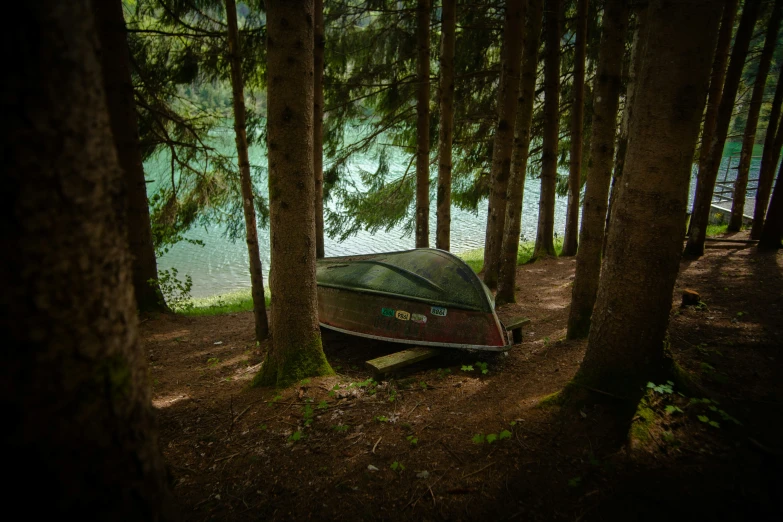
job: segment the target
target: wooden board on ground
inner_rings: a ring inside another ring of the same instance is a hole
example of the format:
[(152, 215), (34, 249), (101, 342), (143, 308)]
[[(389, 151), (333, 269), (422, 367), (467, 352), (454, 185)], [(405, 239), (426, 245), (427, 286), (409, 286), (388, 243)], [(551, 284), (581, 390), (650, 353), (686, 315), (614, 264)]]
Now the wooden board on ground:
[(522, 341), (522, 333), (521, 331), (523, 326), (530, 323), (532, 321), (528, 318), (524, 317), (515, 317), (510, 319), (507, 323), (503, 322), (506, 329), (512, 332), (512, 337), (515, 344)]
[(366, 366), (376, 374), (388, 373), (404, 367), (430, 358), (440, 354), (442, 350), (435, 348), (416, 347), (394, 353), (365, 362)]

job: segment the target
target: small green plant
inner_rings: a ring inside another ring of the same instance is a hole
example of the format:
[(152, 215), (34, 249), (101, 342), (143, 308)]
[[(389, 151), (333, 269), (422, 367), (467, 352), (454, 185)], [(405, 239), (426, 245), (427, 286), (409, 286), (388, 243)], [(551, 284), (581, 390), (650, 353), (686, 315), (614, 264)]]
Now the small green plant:
[(300, 380), (300, 385), (305, 386), (303, 385), (307, 385), (311, 383), (311, 379), (307, 378)]
[(397, 392), (395, 389), (391, 388), (389, 391), (388, 398), (388, 402), (393, 402), (395, 401), (397, 396)]
[(274, 396), (269, 402), (270, 405), (282, 399), (282, 395), (278, 394)]
[(474, 435), (472, 439), (471, 439), (474, 444), (481, 444), (485, 442), (485, 435), (481, 433), (479, 433)]
[(486, 442), (489, 444), (493, 443), (496, 439), (497, 441), (498, 435), (496, 434), (489, 434), (487, 435), (486, 436)]
[(297, 442), (304, 438), (304, 434), (299, 430), (296, 430), (290, 437), (289, 435), (288, 441), (291, 442)]
[(192, 285), (192, 279), (190, 275), (185, 275), (184, 281), (179, 279), (177, 269), (172, 267), (170, 270), (164, 269), (158, 271), (158, 278), (148, 280), (149, 284), (158, 286), (166, 305), (174, 312), (186, 312), (192, 310), (194, 306), (191, 295)]
[(498, 436), (498, 440), (510, 439), (512, 435), (511, 431), (506, 430), (502, 430), (499, 434)]
[(390, 466), (391, 469), (396, 472), (401, 472), (405, 470), (405, 466), (400, 462), (396, 461), (394, 461)]
[(410, 435), (406, 437), (406, 439), (409, 443), (412, 446), (416, 446), (418, 443), (418, 437), (417, 439), (414, 435)]
[(428, 384), (424, 381), (420, 381), (420, 383), (419, 384), (422, 389), (426, 390), (428, 388)]
[(476, 362), (475, 365), (481, 372), (484, 376), (485, 375), (489, 373), (488, 367), (488, 364), (483, 362)]
[(673, 405), (667, 405), (664, 410), (665, 410), (666, 414), (670, 415), (676, 413), (683, 413), (683, 410), (677, 406)]
[(437, 373), (437, 377), (439, 380), (443, 380), (447, 375), (451, 373), (451, 370), (447, 368), (445, 369), (438, 368), (436, 372)]
[(379, 416), (377, 416), (373, 419), (377, 422), (382, 423), (387, 423), (389, 422), (389, 418), (385, 416), (381, 415)]
[(462, 365), (461, 367), (461, 371), (467, 372), (471, 372), (474, 371), (474, 367), (471, 365)]
[(211, 368), (216, 368), (220, 361), (220, 359), (216, 357), (212, 357), (214, 358), (209, 358), (207, 361), (207, 365)]
[(661, 395), (665, 394), (670, 395), (673, 393), (673, 389), (674, 383), (671, 381), (667, 381), (666, 384), (656, 384), (652, 382), (647, 382), (647, 388)]
[(335, 384), (329, 392), (328, 395), (331, 397), (336, 397), (336, 393), (340, 388), (339, 384)]
[(260, 424), (259, 427), (259, 429), (263, 431), (267, 430), (267, 425), (265, 424)]
[(314, 414), (314, 410), (310, 404), (306, 404), (303, 410), (303, 418), (305, 427), (311, 425), (313, 421)]
[(578, 476), (572, 478), (568, 480), (568, 486), (572, 488), (575, 488), (581, 485), (582, 479), (583, 478)]
[(349, 430), (350, 426), (348, 425), (336, 425), (332, 426), (333, 430), (339, 433), (343, 433)]
[(324, 409), (328, 408), (328, 403), (326, 400), (322, 400), (318, 403), (317, 408), (320, 409)]

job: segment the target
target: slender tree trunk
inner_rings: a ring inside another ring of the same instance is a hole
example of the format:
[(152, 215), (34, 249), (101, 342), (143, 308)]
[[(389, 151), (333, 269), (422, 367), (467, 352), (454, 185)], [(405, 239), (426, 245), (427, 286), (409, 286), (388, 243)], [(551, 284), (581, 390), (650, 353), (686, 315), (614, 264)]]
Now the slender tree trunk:
[(323, 190), (323, 139), (324, 97), (323, 86), (325, 38), (323, 0), (314, 0), (314, 89), (313, 152), (315, 184), (315, 215), (316, 237), (316, 258), (320, 259), (325, 256), (324, 245), (324, 213)]
[(127, 198), (121, 203), (125, 206), (123, 213), (126, 217), (128, 240), (132, 256), (132, 281), (138, 309), (142, 312), (160, 312), (169, 311), (156, 281), (158, 277), (155, 253), (153, 245), (146, 185), (138, 134), (138, 128), (130, 69), (129, 52), (121, 0), (95, 2), (95, 14), (100, 46), (100, 54), (110, 119), (119, 162), (122, 169)]
[(544, 93), (545, 98), (542, 152), (541, 182), (537, 234), (533, 257), (552, 256), (556, 255), (554, 244), (554, 223), (555, 193), (557, 174), (559, 118), (560, 68), (560, 45), (561, 33), (560, 22), (562, 6), (562, 0), (545, 0), (545, 26), (544, 30), (545, 40)]
[(781, 249), (783, 245), (781, 242), (783, 239), (783, 164), (781, 164), (774, 190), (771, 199), (765, 222), (759, 239), (758, 248), (764, 250)]
[(267, 131), (271, 245), (271, 290), (275, 297), (271, 312), (272, 340), (270, 350), (255, 384), (286, 386), (303, 378), (334, 373), (324, 355), (318, 321), (316, 277), (313, 154), (313, 40), (314, 0), (267, 0), (267, 72), (268, 126)]
[(577, 384), (590, 386), (629, 400), (625, 403), (633, 412), (648, 380), (659, 379), (666, 368), (664, 340), (680, 258), (691, 166), (707, 91), (712, 55), (716, 40), (720, 13), (712, 8), (712, 0), (680, 0), (674, 10), (667, 0), (651, 0), (647, 9), (649, 28), (644, 35), (639, 89), (634, 96), (635, 113), (631, 121), (623, 182), (605, 258), (585, 357), (574, 379)]
[(573, 288), (567, 335), (570, 339), (586, 337), (589, 331), (591, 317), (598, 289), (608, 194), (614, 157), (615, 132), (622, 79), (622, 65), (629, 18), (629, 6), (625, 0), (607, 0), (604, 10), (598, 69), (595, 77), (594, 90), (595, 96), (589, 170), (586, 185), (580, 235), (580, 246), (576, 261), (576, 273)]
[(501, 251), (500, 266), (496, 304), (503, 304), (515, 301), (515, 283), (518, 249), (520, 237), (522, 204), (528, 160), (538, 60), (540, 38), (543, 21), (543, 0), (530, 0), (527, 15), (519, 89), (519, 98), (515, 126), (515, 135), (513, 146), (503, 240)]
[(587, 26), (588, 0), (577, 0), (576, 33), (574, 63), (573, 96), (572, 105), (569, 185), (568, 202), (564, 239), (562, 251), (563, 256), (572, 256), (576, 254), (578, 245), (579, 210), (582, 170), (583, 127), (584, 113), (584, 90)]
[(690, 225), (690, 234), (685, 249), (685, 255), (700, 256), (704, 254), (704, 244), (713, 194), (727, 134), (750, 40), (753, 35), (753, 29), (760, 10), (760, 0), (746, 0), (737, 32), (735, 37), (725, 81), (719, 103), (714, 130), (710, 141), (709, 152), (700, 163), (694, 205)]
[(93, 9), (118, 6), (98, 6), (89, 0), (56, 1), (42, 0), (16, 5), (17, 19), (3, 30), (1, 49), (5, 81), (0, 106), (3, 116), (0, 140), (3, 152), (4, 207), (1, 218), (0, 323), (3, 333), (3, 363), (0, 368), (0, 403), (5, 413), (2, 441), (6, 468), (14, 473), (3, 489), (7, 499), (29, 498), (32, 483), (41, 498), (31, 509), (37, 519), (157, 520), (174, 518), (150, 400), (145, 353), (139, 343), (126, 219), (122, 211), (124, 174), (115, 148), (98, 50), (99, 46)]
[(498, 93), (498, 117), (493, 146), (492, 180), (488, 205), (488, 216), (486, 229), (484, 255), (484, 283), (491, 289), (496, 289), (498, 280), (501, 250), (506, 212), (508, 182), (510, 173), (512, 149), (519, 92), (519, 80), (522, 45), (522, 32), (524, 24), (526, 4), (523, 0), (508, 0), (506, 4), (500, 82)]
[(756, 133), (759, 116), (773, 53), (777, 39), (783, 8), (783, 0), (776, 0), (768, 24), (765, 42), (759, 61), (757, 73), (755, 80), (744, 133), (743, 142), (737, 176), (734, 186), (731, 215), (728, 227), (729, 231), (735, 232), (739, 231), (742, 225), (750, 164), (755, 143)]
[(431, 0), (418, 0), (417, 9), (417, 27), (416, 31), (417, 41), (417, 137), (416, 170), (416, 235), (415, 244), (416, 248), (429, 248), (429, 116), (430, 78), (429, 25), (431, 6)]
[(774, 178), (775, 171), (783, 143), (783, 125), (779, 124), (783, 99), (783, 67), (781, 67), (770, 114), (762, 156), (753, 222), (751, 233), (751, 239), (759, 239), (761, 234)]
[(443, 0), (442, 15), (439, 97), (440, 101), (439, 148), (439, 163), (437, 193), (437, 213), (436, 248), (450, 251), (451, 195), (452, 155), (454, 105), (454, 69), (456, 17), (456, 0)]
[(256, 340), (260, 342), (268, 337), (269, 329), (266, 310), (262, 271), (258, 241), (256, 217), (250, 169), (246, 131), (246, 115), (244, 99), (244, 91), (241, 64), (241, 46), (238, 35), (236, 5), (235, 0), (225, 0), (228, 29), (228, 43), (232, 85), (235, 139), (237, 150), (242, 192), (251, 284), (251, 292), (254, 308), (255, 332)]
[(637, 89), (637, 80), (640, 69), (641, 43), (646, 23), (646, 4), (636, 4), (633, 8), (635, 12), (635, 27), (630, 58), (624, 73), (626, 77), (626, 88), (624, 108), (620, 125), (620, 134), (617, 140), (617, 149), (612, 177), (609, 200), (606, 215), (606, 221), (603, 242), (601, 252), (606, 251), (614, 205), (618, 199), (624, 167), (628, 139), (629, 123), (634, 109), (633, 99)]

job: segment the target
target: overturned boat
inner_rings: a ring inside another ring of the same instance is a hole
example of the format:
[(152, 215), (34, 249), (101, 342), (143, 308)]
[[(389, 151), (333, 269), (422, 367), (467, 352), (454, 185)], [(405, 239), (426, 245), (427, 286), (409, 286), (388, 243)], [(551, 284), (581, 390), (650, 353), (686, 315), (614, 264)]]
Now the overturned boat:
[(465, 262), (449, 252), (435, 249), (418, 249), (406, 251), (358, 256), (325, 258), (317, 262), (317, 274), (319, 323), (323, 327), (349, 334), (373, 339), (424, 346), (500, 351), (507, 350), (509, 345), (506, 333), (494, 310), (494, 299), (489, 290)]

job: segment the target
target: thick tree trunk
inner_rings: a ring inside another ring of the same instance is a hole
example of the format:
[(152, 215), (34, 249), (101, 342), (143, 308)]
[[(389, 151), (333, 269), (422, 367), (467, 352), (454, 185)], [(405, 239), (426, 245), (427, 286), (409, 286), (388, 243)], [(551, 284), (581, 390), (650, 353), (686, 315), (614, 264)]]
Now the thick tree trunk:
[(783, 143), (783, 126), (780, 122), (781, 108), (783, 104), (783, 67), (781, 67), (770, 114), (762, 156), (753, 220), (751, 232), (751, 239), (759, 239), (761, 234), (774, 178), (775, 171)]
[(746, 0), (737, 32), (735, 37), (725, 81), (719, 103), (714, 130), (710, 141), (709, 152), (700, 163), (694, 205), (690, 225), (690, 235), (685, 248), (685, 255), (700, 256), (704, 254), (704, 244), (713, 194), (719, 168), (722, 160), (723, 150), (744, 65), (749, 43), (753, 35), (753, 29), (760, 10), (760, 0)]
[(417, 27), (416, 31), (417, 43), (417, 140), (416, 163), (416, 233), (415, 244), (416, 248), (429, 248), (429, 117), (430, 77), (429, 25), (431, 6), (431, 0), (418, 0), (417, 9)]
[(125, 216), (116, 210), (124, 207), (123, 176), (112, 133), (98, 51), (97, 29), (91, 0), (54, 1), (44, 0), (16, 5), (18, 18), (3, 31), (1, 50), (5, 77), (0, 107), (4, 119), (0, 132), (3, 154), (4, 209), (2, 213), (0, 323), (3, 332), (4, 358), (0, 370), (0, 401), (5, 417), (2, 439), (6, 467), (14, 476), (3, 488), (8, 499), (29, 498), (32, 483), (41, 499), (29, 509), (34, 517), (43, 519), (156, 520), (173, 518), (164, 465), (159, 449), (149, 394), (145, 355), (139, 342)]
[(439, 148), (438, 158), (439, 162), (437, 193), (436, 249), (450, 250), (451, 196), (453, 124), (454, 112), (454, 69), (456, 17), (456, 0), (443, 0), (442, 14), (439, 97), (440, 101)]
[(783, 0), (776, 0), (769, 20), (765, 42), (759, 62), (747, 118), (737, 175), (734, 186), (731, 214), (727, 231), (735, 232), (739, 231), (742, 225), (751, 158), (755, 142), (757, 126), (768, 75), (775, 46), (783, 10)]
[(582, 170), (582, 164), (584, 105), (584, 90), (587, 26), (588, 0), (577, 0), (576, 33), (574, 62), (573, 95), (572, 104), (570, 162), (568, 202), (563, 246), (562, 251), (562, 256), (572, 256), (576, 254), (578, 245), (579, 210)]
[(640, 88), (634, 97), (635, 111), (631, 121), (622, 192), (618, 201), (603, 268), (586, 354), (574, 381), (627, 399), (632, 412), (647, 380), (658, 378), (665, 365), (664, 340), (680, 258), (691, 166), (707, 90), (712, 54), (717, 36), (719, 12), (712, 8), (712, 0), (684, 0), (678, 2), (675, 10), (667, 0), (652, 0), (648, 7), (649, 30), (645, 32), (639, 81)]
[(545, 26), (544, 30), (545, 40), (544, 93), (545, 98), (542, 152), (541, 182), (537, 233), (533, 258), (556, 255), (554, 244), (554, 223), (555, 193), (557, 174), (559, 119), (560, 70), (560, 47), (561, 31), (560, 22), (562, 6), (562, 0), (545, 0)]
[(514, 127), (519, 96), (520, 66), (522, 47), (522, 32), (524, 24), (526, 3), (522, 0), (507, 0), (504, 27), (500, 82), (498, 93), (498, 117), (494, 139), (490, 194), (488, 204), (488, 216), (486, 228), (484, 254), (484, 283), (491, 289), (496, 289), (498, 280), (500, 251), (502, 244), (507, 202), (507, 193), (511, 164), (512, 147), (514, 136)]
[(518, 249), (520, 237), (522, 204), (528, 160), (538, 60), (538, 55), (543, 16), (543, 0), (529, 0), (520, 78), (518, 106), (515, 125), (515, 135), (513, 146), (503, 240), (501, 251), (500, 265), (496, 303), (503, 304), (515, 301), (515, 283)]
[(646, 4), (636, 4), (633, 8), (635, 12), (635, 23), (633, 39), (629, 62), (624, 70), (626, 85), (626, 89), (624, 107), (620, 125), (620, 132), (617, 142), (617, 148), (607, 210), (602, 252), (606, 250), (614, 205), (619, 196), (627, 146), (630, 119), (633, 112), (633, 100), (637, 87), (637, 79), (639, 75), (640, 67), (641, 38), (644, 33), (646, 21)]
[(324, 243), (324, 213), (323, 190), (323, 138), (324, 98), (323, 85), (324, 63), (325, 33), (324, 25), (323, 0), (314, 0), (314, 81), (313, 162), (315, 186), (315, 216), (316, 238), (316, 258), (320, 259), (325, 256)]
[(759, 239), (758, 248), (764, 250), (782, 249), (783, 231), (783, 164), (781, 164), (774, 190), (771, 199), (765, 222)]
[(622, 81), (621, 75), (624, 49), (629, 19), (629, 4), (623, 0), (607, 0), (604, 10), (598, 69), (595, 77), (594, 90), (595, 96), (589, 170), (586, 185), (580, 235), (580, 247), (577, 254), (575, 278), (573, 288), (567, 335), (570, 339), (586, 337), (589, 331), (591, 317), (598, 289), (607, 207), (608, 193), (614, 157), (615, 135), (619, 97)]
[(237, 149), (242, 193), (251, 283), (251, 292), (254, 308), (255, 334), (258, 343), (269, 336), (269, 329), (266, 311), (262, 271), (258, 241), (256, 217), (250, 169), (246, 131), (246, 115), (244, 99), (244, 90), (241, 65), (241, 47), (238, 37), (237, 17), (235, 0), (225, 0), (228, 29), (228, 43), (232, 85), (235, 139)]
[(267, 71), (268, 127), (267, 131), (271, 245), (271, 271), (274, 275), (270, 283), (274, 301), (271, 312), (272, 342), (256, 384), (286, 386), (303, 378), (334, 373), (323, 353), (318, 320), (316, 279), (313, 155), (313, 21), (314, 9), (313, 0), (267, 0)]
[(126, 216), (128, 240), (132, 256), (132, 281), (138, 309), (142, 312), (162, 312), (168, 310), (157, 282), (158, 275), (155, 253), (153, 245), (146, 185), (138, 134), (138, 128), (130, 69), (129, 52), (121, 0), (107, 0), (93, 3), (100, 46), (100, 56), (112, 130), (118, 158), (122, 170), (127, 198), (121, 202), (125, 207), (122, 213)]

